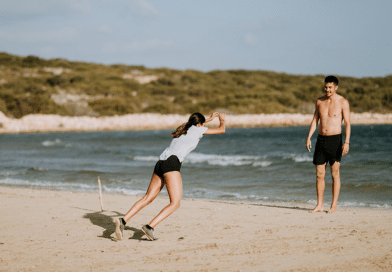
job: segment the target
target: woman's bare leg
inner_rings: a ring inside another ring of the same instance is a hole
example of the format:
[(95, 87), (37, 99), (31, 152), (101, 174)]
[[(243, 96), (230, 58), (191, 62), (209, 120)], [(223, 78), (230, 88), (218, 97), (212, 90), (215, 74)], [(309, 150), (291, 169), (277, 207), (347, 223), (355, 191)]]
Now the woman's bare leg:
[(180, 207), (180, 203), (182, 194), (182, 181), (181, 177), (180, 172), (176, 171), (172, 171), (164, 174), (164, 180), (169, 196), (170, 200), (170, 204), (168, 205), (164, 208), (162, 210), (149, 224), (150, 227), (154, 228), (163, 220), (171, 214)]
[(152, 176), (148, 189), (144, 197), (135, 203), (132, 207), (123, 218), (125, 222), (127, 222), (138, 212), (147, 205), (151, 203), (158, 195), (162, 189), (164, 185), (164, 180), (154, 173)]

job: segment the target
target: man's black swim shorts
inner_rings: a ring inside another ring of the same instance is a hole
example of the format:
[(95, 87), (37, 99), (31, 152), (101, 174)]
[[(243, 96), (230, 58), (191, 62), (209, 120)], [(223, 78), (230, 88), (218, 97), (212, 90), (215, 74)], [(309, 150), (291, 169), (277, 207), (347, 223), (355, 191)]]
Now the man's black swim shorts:
[(342, 133), (337, 135), (332, 135), (328, 136), (318, 135), (313, 160), (313, 164), (318, 165), (322, 165), (328, 162), (332, 166), (336, 162), (340, 162), (342, 155)]

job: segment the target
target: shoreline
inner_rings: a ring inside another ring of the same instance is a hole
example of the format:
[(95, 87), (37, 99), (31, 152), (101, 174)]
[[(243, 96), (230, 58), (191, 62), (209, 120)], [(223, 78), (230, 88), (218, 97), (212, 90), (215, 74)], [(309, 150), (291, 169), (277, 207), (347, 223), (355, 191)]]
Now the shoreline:
[[(9, 118), (0, 111), (0, 134), (33, 133), (58, 132), (78, 132), (136, 130), (145, 130), (174, 129), (186, 121), (189, 115), (183, 115), (171, 114), (165, 115), (152, 113), (138, 114), (131, 114), (120, 116), (111, 116), (99, 117), (81, 116), (77, 117), (53, 115), (34, 114), (25, 116), (19, 119)], [(313, 114), (246, 114), (242, 115), (227, 115), (226, 120), (226, 127), (231, 128), (238, 127), (242, 128), (261, 127), (284, 126), (309, 126), (313, 118)], [(351, 125), (367, 125), (392, 124), (392, 114), (362, 113), (351, 113)], [(216, 117), (209, 125), (214, 126), (218, 126), (219, 122)]]
[[(230, 204), (239, 204), (258, 205), (261, 203), (266, 206), (272, 207), (287, 206), (293, 207), (296, 206), (310, 207), (314, 208), (317, 203), (317, 198), (307, 201), (290, 199), (290, 200), (261, 200), (233, 199), (227, 199), (218, 197), (214, 198), (207, 198), (192, 196), (184, 196), (184, 191), (181, 200), (196, 201), (201, 201), (218, 202)], [(337, 209), (354, 209), (379, 210), (388, 210), (392, 212), (392, 204), (382, 203), (373, 203), (361, 201), (362, 202), (343, 201), (339, 201)], [(82, 194), (84, 193), (89, 194), (94, 194), (93, 190), (66, 190), (55, 188), (55, 186), (49, 187), (30, 186), (20, 185), (12, 185), (8, 184), (0, 184), (0, 188), (3, 187), (13, 189), (23, 189), (30, 190), (47, 191)], [(132, 197), (141, 198), (145, 193), (145, 189), (136, 194), (129, 194), (117, 192), (108, 192), (104, 190), (101, 192), (106, 195), (119, 195), (127, 197)], [(324, 208), (328, 211), (332, 200), (328, 199), (324, 201)], [(159, 195), (159, 197), (167, 198), (168, 196), (166, 190), (164, 189)]]
[(159, 240), (151, 242), (147, 240), (140, 229), (168, 203), (168, 198), (160, 196), (152, 203), (130, 220), (125, 228), (123, 241), (115, 240), (113, 219), (123, 215), (140, 196), (128, 196), (116, 194), (103, 194), (104, 211), (101, 211), (98, 193), (84, 193), (4, 187), (0, 187), (2, 219), (0, 225), (2, 230), (0, 262), (3, 270), (12, 271), (60, 271), (90, 270), (109, 271), (131, 270), (136, 271), (347, 271), (388, 271), (392, 265), (392, 232), (390, 228), (392, 221), (392, 210), (371, 210), (364, 208), (341, 208), (334, 214), (307, 212), (314, 206), (306, 204), (296, 204), (272, 205), (264, 203), (252, 203), (194, 199), (183, 199), (180, 208), (156, 227), (155, 232)]

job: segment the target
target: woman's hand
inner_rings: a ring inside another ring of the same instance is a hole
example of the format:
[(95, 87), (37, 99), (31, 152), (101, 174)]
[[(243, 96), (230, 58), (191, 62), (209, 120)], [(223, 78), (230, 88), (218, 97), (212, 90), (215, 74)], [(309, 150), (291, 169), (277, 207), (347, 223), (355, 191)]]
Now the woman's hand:
[(212, 113), (210, 117), (206, 119), (205, 123), (211, 122), (214, 118), (218, 116), (220, 114), (217, 112), (213, 112), (215, 113)]
[(220, 114), (218, 112), (214, 112), (213, 114), (212, 112), (210, 119), (212, 120)]
[(219, 120), (221, 121), (225, 121), (226, 115), (225, 113), (219, 113), (218, 116), (219, 116)]

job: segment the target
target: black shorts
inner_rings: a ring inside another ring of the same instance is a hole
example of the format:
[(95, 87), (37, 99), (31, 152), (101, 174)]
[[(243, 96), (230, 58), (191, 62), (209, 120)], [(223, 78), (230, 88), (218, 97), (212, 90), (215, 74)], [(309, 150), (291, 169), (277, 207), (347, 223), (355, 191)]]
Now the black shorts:
[(336, 162), (340, 162), (342, 155), (342, 133), (337, 135), (332, 135), (328, 136), (318, 135), (313, 160), (313, 164), (318, 165), (322, 165), (328, 162), (332, 166)]
[(158, 175), (159, 177), (163, 178), (163, 174), (168, 173), (166, 172), (176, 171), (180, 172), (181, 164), (177, 156), (173, 155), (171, 156), (165, 160), (159, 160), (156, 164), (154, 169), (154, 173)]

